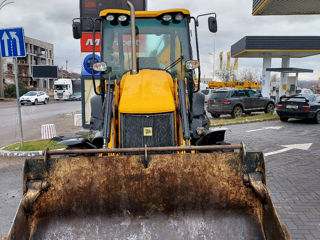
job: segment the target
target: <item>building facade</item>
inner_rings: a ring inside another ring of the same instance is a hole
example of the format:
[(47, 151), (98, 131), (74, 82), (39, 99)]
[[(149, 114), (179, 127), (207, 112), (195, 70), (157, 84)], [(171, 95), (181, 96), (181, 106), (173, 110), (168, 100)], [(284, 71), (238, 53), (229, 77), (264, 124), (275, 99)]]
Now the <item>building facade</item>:
[[(32, 65), (54, 65), (54, 45), (50, 43), (31, 38), (25, 36), (26, 57), (18, 58), (18, 77), (19, 81), (24, 83), (26, 86), (33, 87), (40, 89), (48, 88), (48, 81), (41, 79), (32, 79)], [(14, 75), (13, 58), (0, 58), (0, 79), (6, 84), (14, 84)], [(51, 80), (49, 85), (53, 84), (53, 80)]]

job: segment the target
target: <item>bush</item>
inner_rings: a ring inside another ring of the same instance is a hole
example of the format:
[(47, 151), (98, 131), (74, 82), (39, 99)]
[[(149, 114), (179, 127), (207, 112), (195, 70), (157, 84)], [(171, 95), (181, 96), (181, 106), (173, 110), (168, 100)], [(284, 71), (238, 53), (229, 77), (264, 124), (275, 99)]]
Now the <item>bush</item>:
[[(13, 84), (11, 84), (7, 86), (4, 91), (5, 97), (6, 98), (16, 98), (16, 86)], [(33, 88), (28, 88), (24, 86), (23, 86), (19, 88), (19, 95), (21, 96), (29, 91), (35, 91), (35, 89)]]

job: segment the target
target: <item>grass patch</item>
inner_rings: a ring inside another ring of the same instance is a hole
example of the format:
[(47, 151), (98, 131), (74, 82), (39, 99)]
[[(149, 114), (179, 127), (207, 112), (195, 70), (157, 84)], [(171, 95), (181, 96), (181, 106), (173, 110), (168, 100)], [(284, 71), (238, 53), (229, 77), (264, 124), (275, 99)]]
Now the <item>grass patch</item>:
[(40, 140), (30, 141), (24, 142), (24, 145), (21, 149), (20, 143), (16, 143), (5, 147), (4, 150), (11, 151), (41, 151), (47, 148), (52, 149), (58, 149), (65, 148), (65, 146), (60, 146), (62, 145), (55, 146), (55, 144), (59, 141), (51, 141), (50, 139), (46, 139), (44, 140)]
[(221, 126), (227, 123), (234, 123), (246, 121), (259, 120), (278, 120), (279, 118), (280, 117), (276, 114), (272, 114), (268, 113), (269, 114), (260, 114), (251, 116), (247, 116), (238, 118), (228, 119), (215, 119), (212, 121), (210, 121), (210, 126)]

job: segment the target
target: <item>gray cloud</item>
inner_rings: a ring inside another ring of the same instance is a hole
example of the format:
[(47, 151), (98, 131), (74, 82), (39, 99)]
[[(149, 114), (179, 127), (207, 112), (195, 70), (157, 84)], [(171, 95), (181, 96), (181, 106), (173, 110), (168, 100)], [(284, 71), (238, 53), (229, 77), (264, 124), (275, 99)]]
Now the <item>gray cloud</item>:
[[(188, 8), (193, 16), (203, 13), (210, 12), (216, 12), (218, 17), (218, 33), (214, 34), (210, 33), (207, 28), (207, 19), (201, 19), (199, 32), (202, 72), (207, 76), (212, 76), (212, 55), (207, 54), (213, 52), (213, 44), (215, 40), (216, 66), (218, 65), (218, 53), (221, 51), (229, 51), (232, 44), (247, 35), (319, 35), (320, 19), (318, 15), (312, 16), (259, 16), (255, 17), (251, 15), (252, 7), (252, 0), (199, 0), (195, 1), (187, 0), (148, 0), (148, 10), (157, 10), (173, 8)], [(4, 7), (0, 12), (0, 28), (13, 27), (23, 27), (25, 31), (25, 35), (53, 43), (55, 48), (55, 63), (59, 66), (64, 66), (67, 59), (72, 70), (80, 72), (80, 41), (72, 39), (71, 24), (72, 19), (79, 16), (79, 2), (75, 0), (15, 0), (15, 3)], [(320, 57), (310, 57), (302, 59), (293, 59), (291, 62), (292, 66), (310, 68), (315, 70), (315, 74), (308, 74), (302, 75), (303, 79), (317, 79), (320, 75)], [(261, 59), (239, 59), (239, 68), (250, 68), (259, 69), (262, 65)], [(281, 63), (278, 59), (274, 59), (272, 65), (278, 67)]]

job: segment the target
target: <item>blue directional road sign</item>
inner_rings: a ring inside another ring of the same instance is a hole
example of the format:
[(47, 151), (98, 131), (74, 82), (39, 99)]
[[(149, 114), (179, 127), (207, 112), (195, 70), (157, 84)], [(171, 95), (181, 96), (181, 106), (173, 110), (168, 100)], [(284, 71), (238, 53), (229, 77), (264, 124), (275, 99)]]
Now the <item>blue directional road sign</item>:
[(26, 55), (25, 47), (24, 36), (23, 28), (12, 28), (10, 29), (0, 29), (0, 45), (1, 55), (3, 58), (8, 57), (25, 57)]

